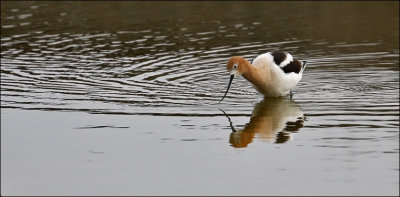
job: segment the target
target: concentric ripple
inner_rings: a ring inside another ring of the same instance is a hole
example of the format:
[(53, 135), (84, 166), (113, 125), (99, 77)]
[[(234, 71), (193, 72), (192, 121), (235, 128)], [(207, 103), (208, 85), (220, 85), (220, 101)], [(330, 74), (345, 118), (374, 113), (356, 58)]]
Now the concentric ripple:
[[(12, 108), (67, 111), (85, 111), (91, 113), (140, 114), (196, 116), (223, 115), (216, 109), (225, 107), (234, 109), (233, 114), (250, 114), (253, 107), (262, 98), (244, 78), (235, 79), (231, 89), (223, 103), (218, 104), (226, 88), (229, 78), (224, 66), (229, 57), (236, 55), (242, 56), (250, 61), (258, 55), (271, 50), (280, 49), (290, 52), (298, 59), (307, 60), (309, 63), (302, 80), (294, 90), (297, 102), (308, 108), (307, 114), (311, 116), (343, 114), (372, 116), (377, 113), (381, 117), (387, 115), (392, 119), (398, 112), (398, 47), (379, 38), (372, 41), (335, 42), (327, 39), (300, 39), (295, 36), (276, 36), (280, 34), (284, 35), (285, 29), (279, 29), (266, 40), (260, 39), (264, 32), (270, 32), (265, 25), (268, 19), (252, 20), (242, 23), (233, 21), (228, 23), (218, 20), (198, 21), (175, 19), (159, 21), (159, 26), (137, 22), (134, 29), (126, 28), (130, 23), (110, 24), (107, 32), (88, 28), (84, 31), (74, 31), (80, 23), (72, 19), (67, 23), (68, 13), (60, 12), (58, 17), (43, 19), (47, 4), (33, 4), (24, 9), (2, 9), (7, 16), (2, 23), (1, 103), (3, 108)], [(97, 21), (88, 16), (83, 21)]]
[[(224, 46), (189, 48), (178, 48), (178, 41), (149, 30), (144, 31), (88, 34), (45, 34), (38, 32), (22, 35), (15, 35), (2, 39), (2, 107), (51, 110), (71, 110), (88, 111), (94, 113), (140, 113), (157, 114), (168, 113), (187, 114), (207, 114), (208, 109), (215, 108), (227, 85), (227, 75), (224, 64), (231, 55), (242, 55), (250, 61), (259, 54), (275, 48), (291, 48), (296, 51), (294, 46), (309, 45), (322, 46), (305, 40), (293, 40), (271, 43), (251, 42), (233, 46)], [(322, 94), (329, 100), (329, 105), (335, 105), (337, 99), (354, 101), (366, 94), (385, 97), (398, 87), (398, 78), (395, 74), (398, 54), (386, 52), (376, 52), (353, 54), (316, 54), (312, 50), (294, 54), (294, 56), (309, 60), (309, 65), (302, 81), (296, 89), (297, 95), (304, 102)], [(243, 103), (256, 103), (261, 97), (245, 79), (236, 79), (224, 104), (234, 106), (239, 112)], [(218, 32), (214, 31), (187, 36), (184, 34), (181, 42), (186, 42), (218, 39)], [(331, 45), (327, 43), (322, 47), (348, 47), (342, 44)], [(368, 70), (362, 69), (360, 64), (368, 66)], [(243, 110), (249, 110), (247, 105)], [(328, 102), (320, 100), (316, 102)]]
[[(154, 109), (158, 112), (160, 106), (170, 112), (170, 108), (178, 108), (189, 106), (204, 106), (216, 104), (220, 97), (226, 85), (225, 61), (233, 54), (247, 54), (246, 57), (255, 57), (260, 50), (277, 46), (258, 43), (246, 43), (235, 46), (223, 46), (208, 48), (184, 48), (171, 50), (166, 48), (179, 44), (169, 40), (164, 40), (167, 36), (153, 36), (154, 32), (150, 31), (106, 33), (100, 33), (91, 35), (81, 34), (62, 34), (44, 35), (39, 32), (30, 34), (7, 37), (3, 39), (2, 64), (2, 97), (3, 107), (56, 110), (84, 110), (94, 112), (127, 113), (145, 108), (148, 113), (155, 113), (147, 109)], [(240, 99), (251, 99), (259, 96), (242, 81), (238, 80), (240, 88), (232, 89), (230, 98), (240, 96)], [(197, 33), (198, 37), (189, 36), (188, 41), (205, 40), (212, 37), (216, 32)], [(287, 43), (302, 42), (295, 40)], [(141, 54), (142, 49), (147, 52)]]

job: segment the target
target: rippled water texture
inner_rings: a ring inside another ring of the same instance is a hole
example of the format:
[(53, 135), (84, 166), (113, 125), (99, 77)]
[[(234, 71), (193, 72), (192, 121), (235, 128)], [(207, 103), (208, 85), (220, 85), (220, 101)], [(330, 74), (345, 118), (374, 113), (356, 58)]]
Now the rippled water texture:
[[(92, 2), (1, 1), (1, 37), (2, 191), (2, 195), (94, 195), (98, 194), (147, 195), (220, 195), (354, 195), (399, 195), (399, 2), (139, 2), (122, 1), (114, 2)], [(230, 78), (224, 66), (230, 56), (241, 56), (250, 61), (260, 54), (277, 49), (289, 52), (297, 59), (309, 61), (302, 80), (295, 88), (293, 98), (264, 99), (243, 77), (235, 79), (226, 98), (219, 104)], [(34, 159), (30, 151), (35, 151), (37, 160), (28, 168), (24, 159)], [(63, 175), (64, 165), (74, 166), (76, 170)], [(99, 181), (98, 173), (104, 175), (110, 182)], [(45, 184), (52, 184), (53, 189), (42, 189)], [(171, 162), (159, 167), (158, 162)], [(32, 181), (45, 174), (41, 181)], [(42, 166), (50, 166), (50, 172)], [(71, 149), (68, 144), (76, 144)]]

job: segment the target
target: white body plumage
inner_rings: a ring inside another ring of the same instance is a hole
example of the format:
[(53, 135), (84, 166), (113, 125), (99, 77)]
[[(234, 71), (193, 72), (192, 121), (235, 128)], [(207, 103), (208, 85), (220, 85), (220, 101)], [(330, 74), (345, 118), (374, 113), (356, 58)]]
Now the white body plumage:
[(290, 63), (295, 61), (290, 53), (285, 53), (286, 57), (283, 61), (278, 64), (274, 61), (274, 57), (271, 52), (267, 52), (258, 56), (252, 61), (251, 65), (258, 68), (259, 71), (266, 72), (264, 76), (270, 76), (269, 79), (265, 79), (265, 82), (260, 86), (253, 85), (258, 91), (268, 97), (274, 97), (287, 95), (290, 91), (293, 88), (297, 85), (302, 78), (302, 74), (304, 70), (305, 66), (305, 62), (302, 62), (300, 71), (298, 73), (293, 71), (285, 73), (285, 71), (281, 68), (284, 68), (290, 64)]

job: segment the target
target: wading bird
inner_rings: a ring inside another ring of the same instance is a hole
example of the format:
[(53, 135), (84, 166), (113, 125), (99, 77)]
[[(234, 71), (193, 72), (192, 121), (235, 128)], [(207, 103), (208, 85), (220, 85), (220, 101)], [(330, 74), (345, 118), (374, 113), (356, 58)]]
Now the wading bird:
[(227, 64), (227, 69), (230, 74), (230, 78), (228, 87), (223, 97), (219, 102), (220, 102), (224, 99), (228, 92), (233, 79), (236, 75), (241, 75), (251, 83), (255, 88), (255, 89), (266, 97), (275, 97), (284, 96), (288, 94), (292, 95), (291, 89), (301, 80), (303, 72), (306, 66), (306, 61), (300, 61), (293, 58), (289, 53), (283, 52), (278, 50), (278, 51), (264, 53), (256, 57), (251, 63), (244, 59), (245, 58), (235, 56), (230, 58)]

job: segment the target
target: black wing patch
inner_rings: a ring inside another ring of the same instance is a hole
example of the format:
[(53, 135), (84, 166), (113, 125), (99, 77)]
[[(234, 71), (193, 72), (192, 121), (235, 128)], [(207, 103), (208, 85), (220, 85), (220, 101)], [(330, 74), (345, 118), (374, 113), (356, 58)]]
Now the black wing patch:
[(283, 62), (286, 58), (286, 54), (284, 52), (277, 50), (279, 51), (274, 51), (271, 55), (273, 56), (274, 60), (275, 63), (279, 66), (281, 62)]
[(296, 60), (295, 60), (293, 61), (292, 61), (288, 64), (280, 68), (285, 72), (283, 73), (286, 73), (287, 74), (292, 72), (297, 73), (299, 73), (301, 70), (302, 66), (300, 61)]

